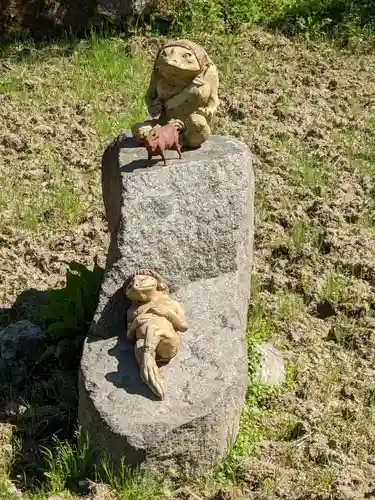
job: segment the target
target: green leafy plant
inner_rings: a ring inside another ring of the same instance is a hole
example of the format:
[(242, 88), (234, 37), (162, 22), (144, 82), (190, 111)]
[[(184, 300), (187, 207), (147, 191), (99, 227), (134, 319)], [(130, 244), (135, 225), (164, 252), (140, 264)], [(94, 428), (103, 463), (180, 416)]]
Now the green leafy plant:
[(46, 305), (42, 309), (39, 319), (44, 322), (46, 326), (45, 333), (50, 336), (51, 341), (43, 356), (43, 359), (52, 355), (59, 358), (65, 351), (71, 351), (72, 347), (80, 347), (89, 328), (96, 308), (100, 288), (103, 276), (103, 270), (96, 266), (92, 272), (83, 265), (76, 262), (71, 262), (67, 271), (66, 278), (66, 286), (62, 289), (53, 289), (48, 292), (47, 301)]
[(95, 467), (95, 450), (90, 445), (88, 433), (79, 427), (75, 433), (75, 442), (61, 441), (55, 438), (55, 452), (43, 446), (42, 450), (47, 468), (44, 473), (47, 479), (48, 488), (50, 493), (58, 493), (62, 491), (67, 487), (74, 487), (80, 480), (84, 480), (93, 476)]

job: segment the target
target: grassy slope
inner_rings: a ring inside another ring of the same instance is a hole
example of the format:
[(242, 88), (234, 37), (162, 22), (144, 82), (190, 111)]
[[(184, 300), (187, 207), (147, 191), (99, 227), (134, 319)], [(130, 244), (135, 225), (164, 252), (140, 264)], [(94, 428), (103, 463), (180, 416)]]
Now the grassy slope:
[[(367, 494), (373, 489), (374, 467), (367, 462), (375, 447), (374, 327), (374, 242), (375, 166), (374, 162), (375, 56), (338, 50), (322, 43), (306, 44), (254, 29), (237, 38), (201, 39), (220, 68), (222, 104), (215, 123), (216, 133), (237, 135), (253, 150), (256, 176), (256, 216), (255, 263), (248, 332), (251, 362), (254, 344), (265, 337), (284, 350), (288, 365), (288, 384), (275, 394), (251, 382), (239, 440), (228, 458), (204, 485), (190, 485), (181, 498), (211, 497), (216, 492), (216, 498), (340, 498)], [(151, 62), (144, 54), (152, 56), (158, 41), (140, 38), (134, 41), (130, 55), (121, 39), (95, 40), (40, 50), (20, 47), (3, 59), (0, 77), (1, 116), (4, 127), (1, 133), (0, 173), (2, 189), (0, 203), (2, 211), (0, 265), (5, 280), (0, 289), (2, 303), (8, 306), (19, 292), (34, 282), (39, 289), (64, 283), (65, 259), (75, 259), (91, 265), (94, 254), (104, 255), (107, 243), (100, 190), (99, 164), (101, 152), (108, 139), (144, 115), (143, 96)], [(59, 444), (58, 460), (49, 460), (50, 481), (34, 498), (47, 498), (47, 490), (55, 494), (92, 472), (82, 465), (87, 459)], [(121, 498), (157, 498), (160, 486), (130, 484), (128, 479), (111, 478)], [(22, 395), (37, 408), (46, 392), (59, 387), (60, 381), (51, 381), (52, 386), (33, 392), (2, 385), (3, 403)], [(41, 445), (36, 427), (51, 417), (37, 417), (21, 435)], [(21, 464), (32, 475), (32, 464), (25, 459)], [(53, 404), (61, 409), (56, 397)], [(220, 484), (227, 489), (217, 492)]]

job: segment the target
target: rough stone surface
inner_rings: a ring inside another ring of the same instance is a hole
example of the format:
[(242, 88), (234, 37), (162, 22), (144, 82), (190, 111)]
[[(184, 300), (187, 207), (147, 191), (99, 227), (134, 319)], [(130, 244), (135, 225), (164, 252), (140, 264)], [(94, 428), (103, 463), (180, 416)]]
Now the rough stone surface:
[(259, 348), (260, 359), (257, 371), (257, 378), (263, 383), (269, 385), (276, 385), (284, 383), (286, 379), (284, 359), (282, 353), (269, 343), (262, 343)]
[[(146, 151), (124, 136), (106, 150), (102, 164), (103, 196), (109, 228), (112, 236), (107, 258), (107, 268), (93, 325), (85, 343), (80, 372), (79, 423), (88, 428), (99, 449), (118, 463), (123, 455), (127, 462), (133, 464), (144, 462), (161, 470), (171, 467), (196, 474), (204, 472), (226, 453), (229, 443), (236, 437), (247, 384), (247, 357), (245, 335), (252, 259), (253, 211), (253, 175), (250, 152), (245, 145), (232, 138), (212, 136), (200, 149), (183, 152), (183, 160), (177, 160), (175, 151), (167, 151), (167, 167), (155, 159), (148, 165)], [(126, 340), (125, 327), (126, 300), (121, 290), (124, 279), (138, 267), (151, 267), (160, 272), (170, 283), (173, 295), (186, 310), (190, 330), (182, 335), (180, 352), (172, 361), (161, 369), (168, 388), (166, 401), (156, 400), (149, 389), (141, 381), (132, 345)]]
[(2, 330), (0, 332), (0, 341), (1, 367), (14, 365), (19, 359), (26, 359), (32, 361), (37, 361), (43, 353), (43, 349), (45, 345), (45, 340), (40, 328), (36, 325), (27, 320), (24, 320), (12, 323)]

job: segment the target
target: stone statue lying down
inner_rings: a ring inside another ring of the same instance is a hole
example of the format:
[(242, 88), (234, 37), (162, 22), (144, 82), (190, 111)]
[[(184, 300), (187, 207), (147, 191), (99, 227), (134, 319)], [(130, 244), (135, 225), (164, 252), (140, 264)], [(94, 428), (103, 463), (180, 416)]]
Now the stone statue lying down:
[(136, 340), (135, 347), (135, 355), (140, 367), (141, 378), (159, 399), (164, 399), (166, 394), (166, 387), (157, 364), (164, 364), (170, 361), (177, 353), (180, 342), (179, 332), (185, 332), (188, 327), (184, 311), (179, 303), (170, 298), (168, 287), (164, 281), (156, 272), (147, 269), (139, 271), (127, 280), (124, 286), (126, 296), (133, 302), (127, 313), (127, 339)]

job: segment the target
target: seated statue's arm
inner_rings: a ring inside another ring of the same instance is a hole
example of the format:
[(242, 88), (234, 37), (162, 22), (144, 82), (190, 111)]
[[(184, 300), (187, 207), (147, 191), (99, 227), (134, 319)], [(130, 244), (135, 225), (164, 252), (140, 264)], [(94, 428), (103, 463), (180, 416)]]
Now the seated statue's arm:
[(209, 99), (207, 104), (205, 108), (199, 109), (204, 115), (207, 119), (211, 119), (217, 109), (219, 105), (218, 91), (219, 83), (218, 73), (216, 67), (212, 65), (207, 70), (205, 76), (206, 83), (210, 90)]
[(195, 100), (198, 104), (201, 93), (206, 90), (207, 83), (199, 77), (198, 77), (193, 80), (193, 82), (186, 87), (179, 93), (173, 96), (169, 99), (164, 102), (165, 108), (169, 110), (176, 108), (186, 103), (193, 104)]

